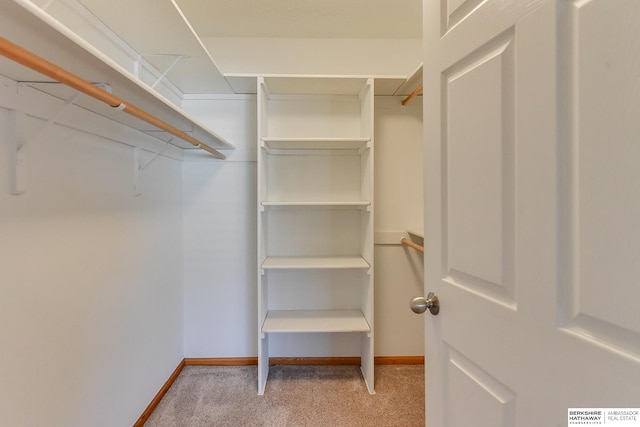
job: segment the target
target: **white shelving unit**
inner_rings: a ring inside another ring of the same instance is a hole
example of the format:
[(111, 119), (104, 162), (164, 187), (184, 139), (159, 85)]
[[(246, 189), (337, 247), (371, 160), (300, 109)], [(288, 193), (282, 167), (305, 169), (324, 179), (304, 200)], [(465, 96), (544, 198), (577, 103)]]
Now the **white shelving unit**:
[[(269, 368), (269, 337), (273, 334), (349, 333), (359, 340), (362, 373), (370, 393), (374, 393), (373, 308), (373, 107), (374, 91), (373, 78), (283, 76), (258, 78), (258, 272), (258, 362), (259, 366), (258, 393), (264, 394)], [(319, 354), (303, 354), (309, 358)]]

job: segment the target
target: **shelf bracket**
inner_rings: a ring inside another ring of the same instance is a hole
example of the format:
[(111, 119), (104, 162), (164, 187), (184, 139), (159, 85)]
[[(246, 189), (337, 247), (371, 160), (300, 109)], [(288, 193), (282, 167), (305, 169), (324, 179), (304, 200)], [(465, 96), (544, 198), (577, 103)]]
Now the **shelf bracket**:
[(143, 171), (154, 161), (160, 156), (173, 140), (175, 138), (172, 138), (164, 144), (161, 149), (153, 153), (152, 157), (144, 164), (142, 162), (140, 153), (141, 149), (140, 147), (133, 147), (133, 155), (134, 177), (133, 179), (134, 183), (134, 196), (138, 196), (141, 195), (141, 187), (140, 178)]
[[(75, 102), (81, 94), (81, 92), (76, 90), (70, 98), (66, 100), (62, 106), (48, 119), (44, 125), (31, 136), (27, 142), (36, 141), (40, 139), (53, 125), (57, 123), (62, 114), (68, 110)], [(34, 84), (50, 84), (61, 85), (61, 83), (55, 82), (20, 82), (18, 87), (25, 86), (31, 86)], [(95, 86), (104, 90), (109, 93), (111, 93), (111, 86), (107, 83), (97, 82), (99, 83), (91, 83)]]
[(24, 165), (24, 153), (21, 149), (25, 146), (20, 130), (24, 128), (22, 125), (25, 119), (25, 113), (21, 111), (10, 109), (6, 115), (6, 122), (4, 134), (6, 153), (7, 151), (8, 171), (8, 191), (10, 195), (20, 195), (24, 193), (25, 176)]
[(148, 56), (154, 56), (173, 57), (174, 59), (172, 63), (165, 70), (150, 87), (155, 88), (166, 76), (178, 63), (180, 60), (188, 58), (190, 56), (183, 54), (138, 54), (138, 57), (134, 63), (134, 74), (139, 78), (141, 78), (141, 63), (144, 58)]
[[(12, 109), (8, 111), (5, 133), (9, 175), (8, 179), (9, 185), (9, 194), (14, 195), (20, 195), (25, 193), (25, 156), (23, 150), (24, 146), (32, 142), (37, 141), (42, 138), (45, 134), (74, 103), (81, 93), (77, 91), (38, 129), (28, 139), (23, 136), (26, 128), (26, 114), (22, 111)], [(18, 87), (25, 85), (29, 85), (36, 82), (20, 82)]]
[(72, 104), (76, 101), (80, 94), (81, 93), (76, 91), (58, 110), (53, 116), (48, 119), (46, 123), (38, 130), (37, 130), (35, 134), (30, 137), (30, 141), (37, 141), (55, 124), (65, 111), (69, 109)]
[(54, 3), (55, 0), (48, 0), (47, 3), (46, 3), (40, 8), (44, 11), (53, 3)]

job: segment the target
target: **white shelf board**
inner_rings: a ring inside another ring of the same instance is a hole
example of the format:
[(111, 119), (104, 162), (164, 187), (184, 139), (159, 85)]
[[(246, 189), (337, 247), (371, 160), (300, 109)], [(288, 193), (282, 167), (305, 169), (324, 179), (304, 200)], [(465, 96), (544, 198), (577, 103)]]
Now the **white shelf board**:
[(424, 230), (420, 228), (414, 227), (415, 228), (410, 228), (406, 231), (411, 235), (424, 239)]
[[(205, 127), (128, 71), (102, 53), (33, 4), (25, 0), (0, 1), (0, 26), (4, 38), (28, 50), (90, 82), (108, 84), (113, 94), (142, 109), (208, 145), (220, 149), (233, 149), (233, 145), (214, 132)], [(76, 91), (0, 55), (0, 74), (17, 82), (38, 82), (32, 85), (37, 89), (62, 99), (69, 99)], [(74, 104), (102, 116), (143, 132), (154, 134), (158, 129), (138, 119), (87, 96), (81, 95)], [(176, 138), (171, 143), (179, 148), (195, 148), (187, 142)]]
[(394, 94), (400, 96), (407, 96), (413, 92), (419, 85), (423, 83), (423, 64), (420, 64), (411, 76), (408, 77), (397, 89)]
[(280, 150), (358, 150), (367, 147), (371, 140), (370, 138), (357, 137), (335, 138), (327, 138), (317, 137), (313, 138), (281, 137), (266, 137), (262, 139), (263, 147), (267, 149)]
[(370, 332), (371, 329), (361, 310), (357, 309), (353, 310), (269, 310), (262, 326), (262, 333), (306, 333), (313, 332), (317, 333), (338, 332)]
[[(97, 18), (115, 32), (131, 47), (144, 54), (177, 54), (186, 56), (167, 73), (167, 78), (183, 93), (234, 93), (206, 48), (187, 20), (176, 2), (151, 0), (80, 0)], [(163, 72), (174, 58), (163, 58), (159, 56), (149, 55), (144, 58)], [(148, 17), (142, 23), (140, 19), (123, 19), (123, 15), (129, 17)]]
[[(348, 81), (351, 80), (362, 80), (368, 77), (374, 78), (374, 95), (379, 96), (387, 96), (394, 95), (398, 90), (407, 80), (406, 76), (393, 75), (355, 76), (319, 76), (291, 75), (260, 75), (266, 78), (281, 78), (286, 77), (292, 79), (301, 79), (305, 78), (318, 79), (324, 79), (339, 78), (348, 80), (335, 85), (332, 87), (325, 87), (324, 94), (341, 94), (354, 95), (359, 93), (355, 89), (363, 87)], [(224, 75), (235, 93), (244, 94), (255, 94), (257, 90), (257, 74), (240, 74), (228, 73)], [(313, 90), (305, 88), (300, 92), (295, 92), (291, 89), (281, 92), (273, 91), (270, 83), (269, 87), (271, 94), (315, 94), (320, 91), (317, 89)], [(345, 92), (333, 92), (337, 90), (341, 90)]]
[(371, 205), (371, 201), (264, 201), (260, 204), (265, 207), (315, 207), (324, 208), (322, 207), (331, 208), (365, 208)]
[(370, 265), (360, 256), (350, 257), (304, 257), (300, 256), (288, 257), (284, 257), (280, 256), (276, 257), (271, 256), (265, 258), (262, 264), (262, 269), (369, 269)]

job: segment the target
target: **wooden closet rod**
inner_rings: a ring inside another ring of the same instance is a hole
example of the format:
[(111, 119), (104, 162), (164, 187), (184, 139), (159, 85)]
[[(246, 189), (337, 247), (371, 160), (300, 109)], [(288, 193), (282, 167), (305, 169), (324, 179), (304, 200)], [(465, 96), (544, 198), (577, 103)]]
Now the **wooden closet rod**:
[(94, 98), (115, 108), (123, 111), (194, 145), (195, 147), (203, 149), (219, 159), (226, 159), (225, 155), (165, 122), (143, 110), (104, 90), (99, 88), (87, 81), (23, 48), (5, 39), (0, 36), (0, 54), (10, 59)]
[(409, 246), (423, 253), (424, 253), (424, 247), (414, 243), (405, 238), (402, 238), (401, 241), (402, 244)]
[(403, 106), (405, 105), (412, 99), (420, 93), (422, 92), (423, 88), (423, 84), (420, 84), (413, 92), (404, 99), (401, 103)]

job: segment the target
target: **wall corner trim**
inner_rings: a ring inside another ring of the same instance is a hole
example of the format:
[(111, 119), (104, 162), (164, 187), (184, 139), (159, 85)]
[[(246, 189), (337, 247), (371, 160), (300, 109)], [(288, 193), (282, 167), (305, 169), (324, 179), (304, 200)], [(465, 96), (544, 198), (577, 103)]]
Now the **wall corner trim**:
[(154, 410), (160, 402), (161, 400), (173, 384), (185, 366), (185, 359), (183, 359), (178, 365), (169, 378), (164, 384), (138, 419), (132, 427), (142, 427), (149, 418)]

